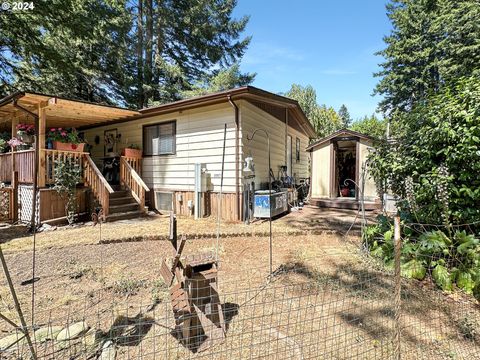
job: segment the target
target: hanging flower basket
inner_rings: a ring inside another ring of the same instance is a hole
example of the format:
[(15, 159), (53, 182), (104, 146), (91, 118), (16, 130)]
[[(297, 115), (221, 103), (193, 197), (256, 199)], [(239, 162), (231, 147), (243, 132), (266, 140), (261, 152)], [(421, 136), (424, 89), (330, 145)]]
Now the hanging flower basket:
[(80, 143), (76, 144), (70, 143), (66, 143), (58, 141), (53, 141), (53, 149), (57, 150), (66, 151), (73, 151), (82, 152), (84, 151), (85, 143)]

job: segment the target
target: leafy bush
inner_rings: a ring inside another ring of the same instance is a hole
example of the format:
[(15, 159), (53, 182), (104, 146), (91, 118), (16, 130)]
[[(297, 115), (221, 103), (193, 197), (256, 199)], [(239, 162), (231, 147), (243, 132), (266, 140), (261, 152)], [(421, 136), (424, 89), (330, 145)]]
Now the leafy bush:
[(468, 78), (460, 79), (455, 83), (447, 85), (440, 91), (406, 112), (392, 113), (390, 121), (396, 128), (394, 141), (378, 143), (370, 158), (371, 164), (370, 169), (379, 189), (383, 192), (392, 192), (404, 201), (399, 204), (402, 211), (406, 211), (418, 222), (443, 225), (477, 223), (480, 218), (480, 131), (480, 77), (474, 76)]
[(77, 212), (76, 185), (80, 182), (82, 173), (80, 165), (73, 158), (68, 158), (64, 159), (55, 160), (54, 177), (55, 181), (53, 189), (64, 199), (66, 200), (65, 210), (66, 210), (67, 221), (71, 224), (75, 221), (75, 217)]
[[(473, 294), (480, 302), (480, 241), (473, 234), (469, 234), (464, 230), (455, 230), (451, 237), (440, 230), (427, 231), (419, 234), (406, 227), (402, 236), (401, 269), (402, 276), (415, 279), (422, 280), (429, 274), (436, 285), (443, 290), (448, 292), (453, 290), (454, 284), (468, 294)], [(365, 229), (363, 237), (366, 246), (372, 255), (382, 260), (387, 268), (393, 268), (394, 250), (392, 231), (392, 222), (387, 217), (380, 217), (379, 224), (370, 226)]]

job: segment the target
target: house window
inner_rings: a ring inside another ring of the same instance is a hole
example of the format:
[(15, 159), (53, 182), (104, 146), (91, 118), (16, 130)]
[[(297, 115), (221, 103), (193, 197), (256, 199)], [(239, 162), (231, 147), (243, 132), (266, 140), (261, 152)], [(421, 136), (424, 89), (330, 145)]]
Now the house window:
[(296, 141), (296, 161), (297, 163), (300, 162), (300, 140), (297, 136)]
[(144, 142), (143, 147), (144, 155), (148, 156), (155, 155), (168, 155), (175, 154), (176, 150), (176, 121), (169, 122), (152, 125), (144, 126), (143, 141)]

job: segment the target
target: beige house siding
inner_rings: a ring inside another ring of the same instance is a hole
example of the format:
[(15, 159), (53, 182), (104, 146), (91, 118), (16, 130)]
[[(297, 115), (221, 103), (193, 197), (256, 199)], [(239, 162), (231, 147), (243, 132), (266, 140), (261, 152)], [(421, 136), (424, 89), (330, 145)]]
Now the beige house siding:
[(332, 144), (326, 143), (319, 147), (314, 149), (311, 154), (312, 159), (311, 166), (312, 167), (311, 192), (312, 197), (317, 198), (326, 198), (330, 196), (330, 189), (331, 167), (331, 158)]
[[(161, 115), (85, 130), (86, 140), (93, 145), (92, 154), (97, 163), (99, 158), (104, 156), (104, 143), (103, 134), (105, 130), (116, 129), (121, 136), (121, 143), (117, 145), (117, 151), (133, 143), (143, 147), (143, 126), (176, 120), (176, 154), (172, 155), (150, 156), (143, 159), (142, 177), (147, 185), (152, 189), (184, 191), (194, 191), (194, 169), (195, 163), (205, 163), (209, 180), (208, 190), (218, 192), (220, 188), (220, 180), (222, 157), (224, 129), (224, 124), (227, 124), (227, 137), (225, 155), (224, 183), (223, 192), (235, 192), (235, 120), (234, 111), (230, 104), (226, 103)], [(95, 135), (100, 135), (100, 143), (96, 146), (94, 142)]]
[[(297, 130), (291, 127), (288, 127), (288, 133), (292, 138), (292, 174), (298, 179), (308, 178), (310, 176), (308, 166), (308, 161), (309, 153), (305, 150), (309, 142), (309, 138)], [(300, 159), (297, 163), (296, 158), (296, 141), (297, 137), (300, 141)]]
[[(242, 146), (241, 153), (242, 163), (247, 156), (253, 156), (255, 167), (255, 185), (257, 189), (264, 183), (268, 183), (268, 161), (267, 140), (263, 131), (258, 131), (252, 141), (248, 141), (247, 136), (251, 136), (256, 129), (265, 129), (268, 133), (270, 138), (271, 156), (271, 167), (276, 179), (278, 177), (280, 166), (286, 165), (286, 127), (284, 123), (268, 113), (244, 100), (237, 102), (240, 110), (241, 124), (241, 142)], [(288, 134), (292, 136), (292, 174), (296, 173), (297, 178), (301, 178), (308, 177), (308, 155), (305, 149), (308, 144), (308, 137), (289, 126), (288, 129)], [(300, 138), (301, 146), (300, 163), (296, 163), (295, 158), (295, 142), (297, 137)]]

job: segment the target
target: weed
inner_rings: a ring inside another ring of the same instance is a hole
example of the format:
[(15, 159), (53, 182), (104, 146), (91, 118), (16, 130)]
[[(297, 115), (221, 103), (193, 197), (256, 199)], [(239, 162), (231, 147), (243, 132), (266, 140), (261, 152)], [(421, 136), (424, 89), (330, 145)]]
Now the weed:
[(475, 340), (476, 336), (480, 334), (479, 332), (480, 330), (480, 325), (473, 317), (467, 315), (467, 316), (463, 317), (459, 323), (459, 327), (462, 334), (465, 338), (471, 340)]
[(168, 296), (168, 289), (167, 285), (162, 281), (164, 280), (153, 280), (151, 284), (151, 295), (152, 303), (157, 304), (163, 302)]
[(146, 283), (144, 280), (140, 280), (129, 278), (122, 278), (119, 280), (115, 281), (112, 287), (112, 288), (115, 293), (127, 296), (137, 295), (139, 289), (144, 288), (146, 287)]

